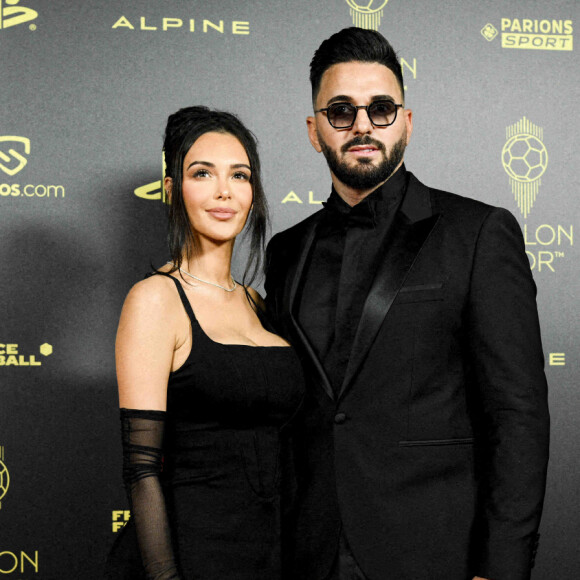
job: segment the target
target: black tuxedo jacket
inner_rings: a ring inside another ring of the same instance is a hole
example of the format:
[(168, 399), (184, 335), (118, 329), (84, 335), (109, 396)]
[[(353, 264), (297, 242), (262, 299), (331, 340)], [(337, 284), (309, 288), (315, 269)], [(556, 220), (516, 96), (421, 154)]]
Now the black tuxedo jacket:
[(370, 580), (467, 580), (476, 575), (497, 580), (527, 580), (537, 548), (537, 533), (542, 509), (548, 456), (549, 416), (534, 284), (518, 223), (508, 211), (424, 186), (411, 173), (406, 196), (385, 231), (378, 233), (382, 259), (364, 305), (344, 380), (337, 396), (298, 322), (294, 305), (302, 274), (323, 210), (270, 240), (267, 254), (266, 303), (279, 331), (300, 351), (307, 371), (308, 387), (303, 416), (296, 430), (295, 460), (298, 470), (297, 491), (286, 528), (289, 559), (284, 566), (288, 580), (323, 580), (336, 554), (341, 524), (358, 564)]

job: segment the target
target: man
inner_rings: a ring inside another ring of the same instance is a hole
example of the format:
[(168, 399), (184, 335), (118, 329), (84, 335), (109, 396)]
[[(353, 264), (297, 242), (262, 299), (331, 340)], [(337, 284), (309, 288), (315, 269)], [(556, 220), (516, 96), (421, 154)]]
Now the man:
[(270, 241), (267, 260), (267, 304), (280, 329), (303, 354), (309, 384), (302, 422), (296, 433), (297, 492), (292, 513), (294, 529), (286, 573), (291, 580), (469, 580), (473, 578), (524, 580), (531, 576), (544, 493), (548, 448), (549, 416), (534, 286), (518, 223), (508, 211), (424, 186), (403, 166), (403, 156), (413, 130), (412, 112), (405, 107), (401, 69), (391, 45), (377, 32), (352, 28), (340, 31), (322, 43), (310, 63), (314, 113), (307, 120), (309, 138), (315, 150), (324, 154), (331, 173), (333, 190), (323, 209)]

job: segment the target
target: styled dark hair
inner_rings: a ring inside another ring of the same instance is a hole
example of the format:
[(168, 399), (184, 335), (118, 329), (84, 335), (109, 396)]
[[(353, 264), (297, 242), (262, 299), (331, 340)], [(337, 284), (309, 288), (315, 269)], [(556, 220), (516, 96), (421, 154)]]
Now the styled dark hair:
[(314, 106), (320, 89), (321, 80), (325, 71), (335, 64), (358, 61), (362, 62), (379, 63), (390, 69), (394, 74), (400, 87), (402, 96), (404, 101), (404, 86), (401, 66), (398, 60), (396, 52), (386, 38), (376, 31), (353, 27), (348, 27), (334, 34), (324, 41), (315, 52), (310, 65), (310, 80), (312, 87), (312, 98)]
[(184, 255), (188, 260), (195, 256), (198, 249), (184, 202), (182, 188), (184, 158), (195, 141), (205, 133), (212, 132), (229, 134), (237, 138), (244, 148), (250, 162), (253, 202), (246, 226), (245, 235), (249, 236), (249, 252), (243, 276), (243, 285), (250, 284), (255, 279), (261, 268), (264, 250), (266, 231), (269, 219), (266, 199), (261, 180), (261, 171), (256, 138), (235, 115), (227, 112), (211, 110), (203, 105), (184, 108), (169, 116), (164, 137), (164, 146), (166, 169), (166, 176), (172, 178), (171, 201), (169, 208), (169, 232), (168, 236), (170, 255), (175, 267), (173, 271), (180, 267)]

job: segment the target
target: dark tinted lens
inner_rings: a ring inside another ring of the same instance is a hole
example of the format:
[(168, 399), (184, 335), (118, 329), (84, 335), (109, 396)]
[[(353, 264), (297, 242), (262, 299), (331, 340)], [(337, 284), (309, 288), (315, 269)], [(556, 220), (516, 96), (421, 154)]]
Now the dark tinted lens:
[(396, 105), (390, 101), (378, 101), (371, 104), (368, 109), (369, 116), (373, 124), (378, 126), (383, 125), (389, 125), (393, 123), (396, 117), (397, 109)]
[(351, 126), (353, 124), (356, 113), (356, 108), (348, 103), (336, 103), (329, 106), (327, 113), (330, 123), (337, 128), (343, 128)]

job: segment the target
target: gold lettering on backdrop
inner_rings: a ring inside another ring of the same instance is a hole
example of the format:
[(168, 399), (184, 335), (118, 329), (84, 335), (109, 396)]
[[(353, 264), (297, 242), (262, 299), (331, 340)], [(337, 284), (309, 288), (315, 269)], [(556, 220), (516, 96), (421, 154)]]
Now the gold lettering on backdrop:
[(240, 35), (250, 35), (250, 23), (247, 21), (232, 21), (232, 33)]
[(0, 196), (5, 197), (9, 196), (18, 197), (23, 194), (27, 197), (44, 197), (48, 198), (52, 197), (57, 198), (64, 198), (66, 194), (65, 186), (43, 185), (36, 185), (28, 184), (23, 187), (19, 184), (0, 184)]
[(573, 40), (572, 36), (564, 36), (566, 35), (557, 36), (524, 34), (502, 34), (502, 48), (528, 49), (566, 51), (573, 51)]
[(404, 58), (400, 58), (400, 62), (403, 73), (404, 74), (405, 69), (408, 69), (411, 73), (414, 79), (418, 78), (417, 77), (417, 62), (416, 58), (413, 58), (413, 65), (411, 66)]
[[(146, 31), (167, 31), (170, 29), (183, 29), (190, 32), (196, 32), (196, 22), (195, 18), (188, 18), (189, 26), (184, 28), (184, 19), (175, 17), (163, 17), (160, 23), (153, 23), (145, 16), (139, 17), (139, 30)], [(206, 33), (214, 31), (221, 34), (225, 34), (228, 30), (225, 20), (220, 20), (216, 23), (208, 19), (202, 19), (202, 32)], [(250, 35), (250, 21), (231, 21), (231, 34), (238, 35)], [(126, 16), (121, 16), (112, 26), (113, 29), (125, 28), (131, 30), (136, 30), (135, 26)]]
[[(0, 574), (11, 574), (19, 568), (20, 573), (24, 573), (25, 569), (32, 567), (35, 573), (38, 573), (39, 569), (38, 555), (38, 551), (34, 551), (34, 558), (22, 551), (18, 554), (8, 551), (0, 552)], [(7, 568), (6, 566), (12, 566), (11, 568)], [(26, 567), (25, 564), (29, 564)]]
[[(3, 551), (5, 552), (0, 552), (0, 573), (5, 574), (9, 574), (13, 572), (18, 568), (18, 564), (19, 560), (15, 554), (11, 552)], [(6, 568), (3, 566), (9, 565), (6, 560), (11, 558), (13, 559), (13, 564), (12, 568)]]
[(324, 202), (322, 201), (314, 200), (314, 195), (313, 191), (309, 191), (309, 204), (321, 204)]
[(549, 365), (552, 366), (566, 366), (566, 354), (564, 353), (550, 353), (549, 356)]
[(34, 570), (37, 574), (39, 569), (38, 558), (38, 551), (35, 551), (34, 556), (34, 560), (27, 554), (25, 552), (21, 552), (21, 570), (23, 573), (24, 569), (24, 561), (25, 559), (31, 564), (34, 569)]
[(553, 252), (547, 251), (540, 251), (535, 254), (529, 251), (526, 251), (530, 262), (530, 267), (532, 271), (537, 269), (540, 273), (544, 267), (544, 271), (547, 267), (550, 271), (555, 272), (555, 270), (552, 264), (555, 257)]
[(182, 19), (176, 18), (163, 18), (163, 30), (166, 31), (170, 28), (178, 28), (182, 27), (183, 23)]
[(573, 51), (573, 20), (563, 20), (533, 19), (501, 18), (502, 41), (502, 48), (542, 50)]
[(140, 20), (140, 29), (143, 30), (157, 30), (157, 27), (151, 26), (147, 26), (145, 17), (141, 17)]
[(222, 20), (219, 21), (219, 25), (217, 25), (208, 20), (204, 19), (203, 24), (203, 32), (206, 33), (209, 27), (221, 33), (225, 32), (224, 31), (224, 21)]
[(130, 510), (114, 510), (112, 513), (112, 531), (115, 533), (122, 529), (129, 520), (130, 518)]
[[(574, 230), (573, 225), (566, 227), (562, 225), (552, 226), (548, 224), (542, 224), (534, 228), (529, 227), (528, 223), (524, 223), (523, 228), (523, 235), (526, 248), (526, 252), (530, 261), (531, 269), (540, 271), (548, 269), (553, 272), (555, 271), (554, 264), (556, 260), (565, 257), (565, 253), (562, 246), (574, 246)], [(547, 249), (548, 245), (559, 249)], [(533, 248), (539, 246), (546, 248), (546, 249)]]
[(528, 224), (524, 224), (523, 229), (525, 245), (550, 245), (557, 241), (557, 245), (559, 246), (563, 245), (563, 239), (567, 240), (569, 245), (573, 246), (574, 242), (573, 231), (573, 225), (570, 225), (567, 230), (563, 225), (558, 225), (555, 227), (547, 224), (543, 224), (537, 227), (533, 232), (528, 229)]
[(11, 355), (14, 354), (18, 354), (18, 344), (4, 344), (0, 343), (0, 355), (3, 354)]
[(290, 202), (295, 202), (301, 204), (303, 203), (299, 196), (293, 191), (291, 191), (286, 195), (282, 201), (283, 204)]
[(43, 363), (36, 361), (34, 354), (27, 358), (23, 355), (14, 355), (8, 356), (0, 355), (0, 366), (40, 366)]
[[(289, 202), (293, 202), (301, 204), (305, 203), (294, 191), (290, 191), (284, 198), (281, 203), (284, 204)], [(308, 204), (313, 205), (320, 205), (324, 201), (315, 199), (315, 194), (311, 189), (308, 193)]]
[(550, 20), (544, 19), (542, 20), (501, 18), (501, 30), (520, 33), (564, 34), (569, 35), (573, 33), (573, 21), (569, 19), (565, 20), (558, 20), (554, 19)]
[[(19, 353), (18, 344), (10, 343), (0, 343), (0, 366), (41, 366), (41, 362), (37, 361), (35, 355), (26, 356)], [(45, 343), (39, 347), (40, 353), (45, 356), (51, 355), (53, 351), (52, 345)]]
[(134, 27), (130, 22), (125, 16), (121, 16), (115, 24), (113, 24), (112, 28), (115, 29), (121, 27), (126, 27), (134, 31)]

